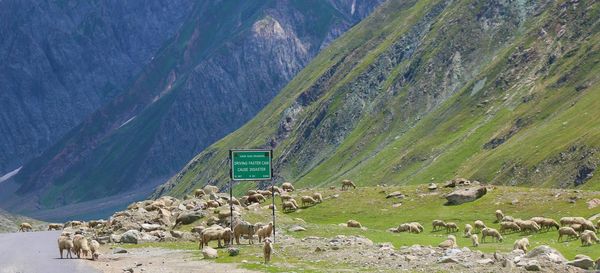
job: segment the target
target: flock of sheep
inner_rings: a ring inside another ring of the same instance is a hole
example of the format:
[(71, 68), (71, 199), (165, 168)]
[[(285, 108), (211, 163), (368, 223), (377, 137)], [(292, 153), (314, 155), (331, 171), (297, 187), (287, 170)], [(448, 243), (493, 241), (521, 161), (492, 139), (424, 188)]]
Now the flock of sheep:
[[(502, 235), (508, 232), (519, 232), (534, 233), (542, 231), (548, 231), (554, 228), (558, 231), (558, 240), (560, 243), (565, 235), (568, 238), (580, 239), (583, 246), (590, 246), (593, 242), (600, 243), (600, 241), (596, 235), (597, 230), (600, 229), (600, 219), (595, 226), (591, 221), (581, 217), (562, 217), (558, 223), (555, 219), (540, 217), (534, 217), (528, 220), (516, 219), (510, 216), (504, 214), (500, 209), (495, 212), (496, 221), (500, 226), (499, 230), (489, 227), (482, 220), (477, 220), (472, 224), (465, 224), (464, 231), (464, 237), (470, 238), (474, 247), (479, 246), (479, 237), (476, 233), (481, 233), (481, 242), (484, 242), (488, 236), (497, 242), (502, 242), (504, 238)], [(447, 233), (454, 233), (459, 231), (458, 225), (453, 222), (446, 222), (442, 220), (432, 220), (433, 231), (446, 230)], [(420, 233), (424, 230), (422, 225), (417, 222), (400, 224), (397, 228), (391, 228), (391, 232), (399, 232)], [(514, 249), (520, 249), (526, 252), (529, 245), (529, 241), (526, 237), (515, 241), (514, 245)], [(439, 247), (445, 248), (456, 247), (456, 237), (449, 234), (448, 239), (439, 244)], [(352, 227), (360, 226), (360, 223), (355, 223), (350, 220), (347, 226)]]

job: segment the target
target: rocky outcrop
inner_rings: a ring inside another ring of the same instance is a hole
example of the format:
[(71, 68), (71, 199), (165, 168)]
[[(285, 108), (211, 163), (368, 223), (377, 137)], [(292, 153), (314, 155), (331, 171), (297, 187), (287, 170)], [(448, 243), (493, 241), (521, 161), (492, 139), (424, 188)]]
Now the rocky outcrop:
[(447, 204), (452, 205), (459, 205), (467, 202), (471, 202), (484, 196), (487, 192), (487, 187), (472, 187), (470, 188), (458, 189), (446, 195), (445, 197), (447, 200)]

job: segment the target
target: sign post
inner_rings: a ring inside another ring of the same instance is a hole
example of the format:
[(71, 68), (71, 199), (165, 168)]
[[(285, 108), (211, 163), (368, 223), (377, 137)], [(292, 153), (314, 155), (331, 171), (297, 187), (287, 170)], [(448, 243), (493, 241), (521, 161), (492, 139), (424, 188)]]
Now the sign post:
[(275, 213), (274, 182), (272, 178), (273, 171), (272, 164), (273, 152), (272, 150), (248, 149), (233, 149), (229, 151), (230, 167), (230, 222), (232, 232), (233, 230), (233, 205), (231, 201), (233, 197), (232, 194), (233, 181), (246, 181), (271, 180), (271, 186), (273, 209), (272, 207), (273, 227), (273, 243), (275, 240)]

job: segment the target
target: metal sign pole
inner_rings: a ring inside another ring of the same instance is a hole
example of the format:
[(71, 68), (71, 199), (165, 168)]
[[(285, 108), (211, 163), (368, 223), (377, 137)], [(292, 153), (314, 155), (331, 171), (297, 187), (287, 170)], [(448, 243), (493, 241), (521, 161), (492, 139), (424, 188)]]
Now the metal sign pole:
[(271, 179), (271, 183), (272, 201), (272, 213), (273, 231), (273, 243), (275, 243), (275, 232), (276, 228), (275, 227), (275, 198), (274, 185), (274, 181), (275, 180)]
[(234, 228), (233, 225), (233, 199), (232, 192), (233, 182), (231, 178), (230, 180), (229, 187), (230, 187), (229, 191), (230, 195), (229, 204), (230, 202), (230, 226), (232, 233)]

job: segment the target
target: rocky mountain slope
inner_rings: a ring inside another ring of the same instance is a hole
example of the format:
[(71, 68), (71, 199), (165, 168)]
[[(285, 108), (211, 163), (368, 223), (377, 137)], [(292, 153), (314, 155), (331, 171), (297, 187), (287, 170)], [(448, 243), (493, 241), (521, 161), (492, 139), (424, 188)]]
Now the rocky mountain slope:
[[(287, 82), (321, 49), (368, 14), (380, 1), (224, 1), (197, 2), (190, 12), (189, 18), (125, 92), (94, 113), (43, 154), (25, 165), (13, 181), (5, 182), (5, 188), (17, 194), (0, 201), (2, 206), (25, 213), (38, 213), (40, 208), (53, 208), (118, 195), (132, 191), (150, 193), (153, 187), (169, 178), (205, 147), (242, 125), (270, 101)], [(132, 201), (115, 199), (124, 204)]]
[(1, 209), (0, 210), (0, 233), (9, 232), (17, 232), (21, 223), (26, 222), (32, 224), (35, 230), (45, 230), (46, 227), (43, 222), (29, 218), (29, 217), (20, 216), (11, 214)]
[[(158, 196), (166, 194), (180, 196), (204, 184), (224, 185), (228, 180), (227, 150), (231, 148), (274, 148), (277, 181), (292, 180), (300, 187), (337, 184), (340, 179), (351, 178), (359, 185), (428, 183), (459, 177), (500, 184), (537, 186), (599, 188), (598, 176), (594, 174), (599, 163), (600, 125), (595, 118), (600, 112), (600, 54), (600, 4), (595, 1), (486, 1), (390, 1), (322, 52), (256, 117), (241, 128), (200, 153), (177, 175), (154, 193)], [(240, 185), (234, 190), (241, 191), (248, 187)]]
[(0, 1), (0, 84), (0, 171), (0, 176), (16, 169), (48, 148), (91, 113), (123, 91), (166, 41), (171, 38), (188, 16), (194, 1), (185, 0), (167, 1), (154, 0), (150, 1), (110, 1), (100, 2), (56, 1)]

